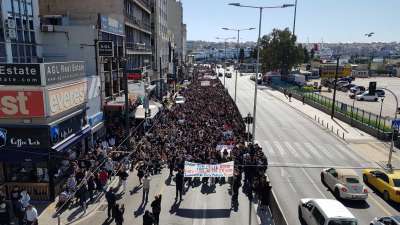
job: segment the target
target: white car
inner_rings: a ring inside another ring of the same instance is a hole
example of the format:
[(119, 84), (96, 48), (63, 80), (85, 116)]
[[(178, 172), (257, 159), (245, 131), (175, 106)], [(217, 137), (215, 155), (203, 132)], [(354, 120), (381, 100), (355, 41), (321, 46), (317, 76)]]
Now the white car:
[(367, 91), (358, 95), (356, 95), (356, 100), (361, 101), (378, 101), (379, 98), (377, 94), (369, 94), (369, 92)]
[(400, 225), (400, 216), (389, 216), (387, 217), (377, 217), (373, 219), (370, 223), (370, 225)]
[(321, 182), (331, 190), (337, 199), (360, 200), (366, 200), (368, 196), (368, 191), (365, 187), (360, 181), (359, 177), (353, 170), (349, 169), (342, 169), (329, 168), (321, 170)]
[(177, 96), (175, 99), (175, 103), (177, 104), (181, 104), (185, 103), (185, 98), (182, 96)]

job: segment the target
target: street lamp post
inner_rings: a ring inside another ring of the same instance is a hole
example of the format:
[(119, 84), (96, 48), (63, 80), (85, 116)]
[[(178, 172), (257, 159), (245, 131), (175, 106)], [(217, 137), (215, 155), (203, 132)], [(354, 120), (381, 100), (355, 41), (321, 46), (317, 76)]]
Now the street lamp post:
[(338, 79), (339, 65), (340, 56), (337, 56), (336, 68), (334, 84), (334, 88), (333, 99), (331, 111), (331, 119), (335, 118), (334, 117), (335, 107), (336, 95), (337, 83)]
[(233, 6), (249, 8), (259, 9), (259, 21), (257, 45), (257, 52), (256, 73), (256, 78), (254, 90), (254, 96), (253, 117), (252, 138), (252, 142), (254, 145), (255, 138), (256, 118), (257, 95), (257, 86), (258, 88), (257, 79), (259, 71), (260, 53), (260, 39), (261, 33), (262, 13), (263, 9), (283, 8), (292, 7), (295, 5), (293, 4), (285, 4), (278, 6), (257, 6), (243, 5), (239, 3), (229, 3), (229, 5)]
[(217, 40), (224, 40), (224, 56), (225, 54), (224, 63), (224, 68), (223, 79), (224, 77), (223, 82), (224, 88), (226, 88), (225, 84), (225, 80), (226, 66), (226, 59), (227, 57), (226, 52), (226, 48), (227, 40), (234, 39), (234, 37), (230, 37), (226, 38), (216, 37)]
[(381, 122), (382, 112), (383, 107), (384, 97), (381, 98), (380, 110), (378, 122), (378, 133), (379, 131), (380, 126)]
[(240, 35), (240, 31), (251, 30), (256, 29), (251, 27), (252, 28), (240, 29), (236, 29), (228, 28), (224, 27), (223, 30), (227, 30), (236, 31), (237, 33), (237, 61), (235, 77), (235, 85), (234, 100), (236, 104), (237, 88), (237, 74), (239, 66), (239, 55), (240, 51), (239, 44)]
[(294, 9), (294, 17), (293, 26), (293, 30), (292, 34), (295, 35), (296, 20), (297, 10), (297, 0), (295, 0)]

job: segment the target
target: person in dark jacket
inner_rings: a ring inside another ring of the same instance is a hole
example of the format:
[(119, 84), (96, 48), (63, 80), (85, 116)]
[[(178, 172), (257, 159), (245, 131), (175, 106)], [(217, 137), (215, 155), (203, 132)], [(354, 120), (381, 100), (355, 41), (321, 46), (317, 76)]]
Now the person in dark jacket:
[(154, 218), (152, 214), (153, 213), (151, 213), (147, 210), (146, 210), (143, 216), (143, 225), (153, 225), (154, 223)]
[(106, 199), (108, 204), (107, 215), (108, 213), (108, 218), (112, 217), (111, 216), (112, 209), (115, 207), (116, 201), (117, 199), (113, 188), (110, 188), (108, 192), (106, 194)]
[(123, 203), (120, 208), (119, 204), (115, 204), (114, 208), (113, 209), (113, 215), (112, 215), (115, 221), (116, 225), (122, 225), (124, 221), (124, 217), (123, 217), (125, 209)]
[(241, 185), (241, 176), (239, 172), (235, 171), (234, 178), (233, 177), (232, 192), (232, 207), (236, 209), (237, 208), (239, 203), (238, 204), (238, 199), (239, 189)]
[(10, 223), (10, 213), (11, 209), (8, 203), (3, 199), (1, 200), (0, 201), (0, 225), (9, 225)]
[(182, 171), (183, 170), (179, 170), (177, 174), (176, 175), (175, 179), (176, 187), (176, 199), (175, 197), (176, 201), (178, 199), (178, 195), (179, 193), (180, 201), (182, 201), (182, 194), (183, 190), (184, 178)]
[(154, 216), (154, 225), (158, 225), (159, 223), (159, 217), (161, 210), (161, 203), (162, 195), (160, 194), (158, 195), (156, 195), (155, 198), (151, 204), (153, 216)]
[(93, 202), (94, 198), (92, 197), (94, 197), (94, 193), (96, 189), (96, 183), (95, 178), (93, 174), (91, 174), (88, 179), (87, 183), (89, 196), (91, 202)]

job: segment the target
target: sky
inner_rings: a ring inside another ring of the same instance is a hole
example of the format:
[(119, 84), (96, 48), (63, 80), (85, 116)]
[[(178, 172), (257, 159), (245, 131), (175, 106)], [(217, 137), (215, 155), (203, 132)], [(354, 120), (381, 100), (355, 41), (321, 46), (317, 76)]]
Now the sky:
[[(395, 41), (400, 42), (400, 0), (298, 0), (296, 26), (295, 32), (299, 42), (308, 43), (322, 42), (329, 43), (376, 42), (391, 42)], [(229, 6), (228, 3), (233, 2), (238, 2), (242, 4), (261, 6), (275, 6), (285, 4), (294, 4), (295, 0), (185, 0), (181, 0), (183, 4), (183, 19), (187, 26), (187, 40), (194, 40), (217, 41), (215, 37), (237, 37), (237, 32), (221, 30), (222, 27), (237, 28), (246, 28), (253, 27), (258, 28), (259, 14), (259, 9), (244, 8)], [(291, 8), (275, 9), (267, 9), (263, 10), (262, 18), (261, 35), (266, 34), (271, 32), (273, 28), (285, 29), (287, 26), (291, 31), (293, 27), (294, 7)], [(244, 31), (240, 33), (241, 41), (256, 41), (258, 33), (258, 29), (250, 31)], [(369, 38), (363, 34), (373, 32), (376, 34)]]

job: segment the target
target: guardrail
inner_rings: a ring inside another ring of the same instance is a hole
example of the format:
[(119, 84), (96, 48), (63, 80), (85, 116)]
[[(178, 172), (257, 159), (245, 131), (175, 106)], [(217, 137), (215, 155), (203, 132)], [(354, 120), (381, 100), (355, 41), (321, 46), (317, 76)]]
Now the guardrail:
[(274, 224), (275, 225), (288, 225), (288, 223), (286, 217), (284, 216), (283, 211), (271, 186), (268, 176), (267, 177), (267, 181), (269, 185), (269, 190), (268, 188), (269, 196), (269, 204), (268, 206), (270, 210)]

